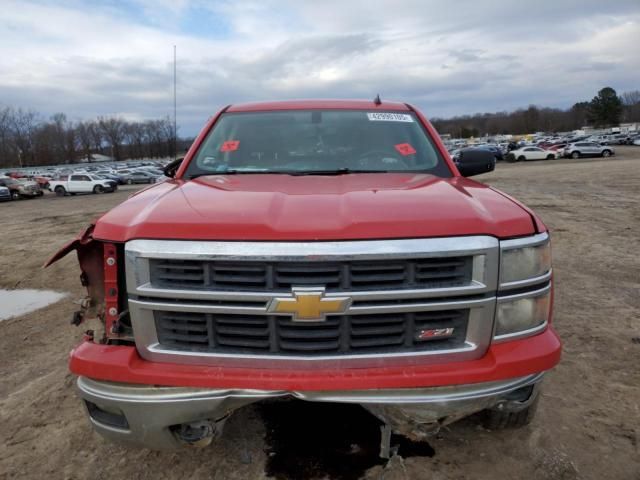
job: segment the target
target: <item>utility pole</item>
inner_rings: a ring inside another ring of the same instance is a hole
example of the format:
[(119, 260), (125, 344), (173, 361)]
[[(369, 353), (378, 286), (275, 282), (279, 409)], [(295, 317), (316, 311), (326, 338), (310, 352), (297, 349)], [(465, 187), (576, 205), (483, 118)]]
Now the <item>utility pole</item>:
[(173, 46), (174, 52), (174, 63), (173, 68), (174, 84), (173, 89), (174, 115), (174, 160), (177, 159), (177, 91), (176, 87), (177, 83), (177, 77), (176, 54), (176, 45)]

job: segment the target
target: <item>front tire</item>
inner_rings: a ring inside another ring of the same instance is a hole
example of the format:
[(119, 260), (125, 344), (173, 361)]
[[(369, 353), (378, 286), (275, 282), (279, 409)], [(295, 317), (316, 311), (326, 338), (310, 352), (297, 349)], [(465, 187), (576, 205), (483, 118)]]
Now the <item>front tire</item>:
[(127, 182), (128, 185), (132, 185), (133, 183), (132, 179), (128, 179)]
[(484, 416), (483, 421), (485, 428), (492, 430), (513, 429), (523, 427), (531, 423), (536, 413), (539, 400), (539, 395), (533, 393), (537, 396), (528, 405), (520, 409), (513, 409), (509, 410), (496, 408), (488, 409), (483, 412)]
[(611, 151), (607, 150), (604, 150), (602, 153), (602, 157), (606, 158), (611, 156)]
[(571, 158), (576, 159), (580, 158), (580, 153), (576, 151), (574, 151), (573, 153), (572, 151)]
[(550, 154), (548, 155), (547, 155), (546, 159), (548, 160), (552, 160), (556, 157), (555, 156)]
[(60, 186), (56, 186), (54, 191), (55, 191), (56, 196), (61, 197), (63, 197), (65, 194), (66, 193), (64, 187)]
[(14, 200), (18, 200), (20, 199), (20, 195), (19, 192), (15, 191), (11, 191), (11, 199)]
[(524, 156), (519, 156), (517, 159), (517, 161), (526, 161), (526, 157)]
[(96, 194), (100, 194), (104, 192), (104, 188), (100, 185), (95, 185), (93, 189), (93, 193)]

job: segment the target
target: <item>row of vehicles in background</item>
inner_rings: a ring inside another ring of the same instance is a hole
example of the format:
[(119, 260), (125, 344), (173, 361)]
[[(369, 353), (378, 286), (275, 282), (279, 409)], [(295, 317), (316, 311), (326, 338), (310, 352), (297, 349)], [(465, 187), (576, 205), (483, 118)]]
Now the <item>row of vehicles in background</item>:
[(460, 147), (460, 143), (452, 145), (449, 151), (454, 161), (460, 156), (460, 152), (467, 150), (480, 149), (493, 151), (496, 161), (504, 160), (511, 162), (534, 160), (550, 160), (560, 158), (609, 157), (616, 154), (613, 145), (635, 145), (640, 146), (640, 134), (627, 133), (625, 134), (566, 136), (551, 136), (539, 138), (535, 141), (529, 141), (521, 140), (517, 142), (489, 143), (482, 143)]
[(615, 149), (611, 146), (589, 141), (582, 141), (570, 143), (554, 145), (547, 148), (535, 146), (528, 146), (513, 150), (507, 154), (506, 160), (510, 162), (533, 160), (550, 160), (558, 158), (573, 158), (575, 159), (585, 157), (608, 157), (615, 154)]
[(16, 179), (8, 176), (0, 176), (0, 201), (11, 200), (17, 200), (23, 198), (35, 198), (43, 195), (42, 189), (38, 183), (32, 180), (20, 178)]
[(103, 165), (91, 165), (74, 168), (68, 166), (58, 167), (45, 167), (9, 172), (0, 175), (0, 201), (39, 197), (43, 195), (45, 190), (52, 192), (58, 196), (73, 195), (80, 193), (92, 193), (97, 194), (117, 191), (118, 185), (147, 184), (157, 183), (166, 180), (162, 170), (165, 162), (157, 161), (145, 162), (132, 162)]

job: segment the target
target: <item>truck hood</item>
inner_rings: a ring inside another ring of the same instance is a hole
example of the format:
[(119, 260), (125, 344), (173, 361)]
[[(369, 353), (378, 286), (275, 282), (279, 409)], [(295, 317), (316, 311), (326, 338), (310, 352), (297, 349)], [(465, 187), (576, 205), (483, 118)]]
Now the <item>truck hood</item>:
[(94, 238), (119, 242), (140, 238), (157, 239), (225, 240), (326, 240), (410, 238), (486, 234), (501, 238), (525, 235), (536, 232), (533, 219), (521, 206), (494, 189), (463, 177), (444, 179), (430, 175), (410, 173), (390, 173), (386, 174), (353, 174), (334, 176), (295, 176), (272, 174), (212, 175), (188, 181), (172, 180), (142, 190), (100, 218), (95, 227)]

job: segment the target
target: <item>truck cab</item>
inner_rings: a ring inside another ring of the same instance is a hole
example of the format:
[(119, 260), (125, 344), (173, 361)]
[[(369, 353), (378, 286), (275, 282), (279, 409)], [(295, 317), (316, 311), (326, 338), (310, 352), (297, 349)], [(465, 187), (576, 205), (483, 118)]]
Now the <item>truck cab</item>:
[(494, 153), (480, 149), (465, 151), (453, 162), (429, 121), (415, 108), (404, 103), (318, 100), (229, 105), (210, 119), (182, 161), (166, 168), (169, 180), (139, 192), (100, 218), (53, 256), (48, 265), (75, 249), (88, 295), (73, 320), (86, 334), (70, 355), (70, 369), (78, 378), (78, 391), (92, 425), (101, 434), (117, 442), (157, 449), (173, 449), (188, 445), (204, 445), (220, 435), (225, 421), (236, 408), (266, 399), (286, 396), (316, 402), (359, 403), (384, 423), (385, 430), (420, 439), (465, 416), (483, 411), (491, 428), (524, 426), (534, 415), (543, 376), (560, 361), (561, 344), (552, 326), (553, 282), (548, 228), (532, 211), (508, 195), (467, 177), (494, 169)]
[(63, 196), (68, 193), (74, 195), (80, 193), (96, 193), (113, 192), (117, 187), (117, 182), (99, 176), (86, 173), (72, 173), (74, 174), (62, 176), (57, 179), (49, 181), (48, 187), (50, 191), (55, 192), (57, 196)]

